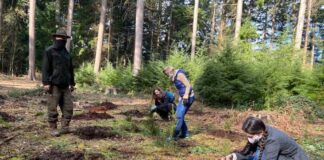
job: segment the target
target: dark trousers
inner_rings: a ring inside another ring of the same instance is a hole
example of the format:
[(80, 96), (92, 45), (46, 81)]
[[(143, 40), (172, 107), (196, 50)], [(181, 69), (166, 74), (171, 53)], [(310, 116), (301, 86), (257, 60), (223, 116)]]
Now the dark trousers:
[(62, 114), (62, 118), (63, 122), (69, 123), (71, 121), (73, 114), (73, 105), (71, 93), (68, 87), (64, 88), (60, 88), (56, 86), (52, 86), (52, 94), (49, 95), (48, 100), (49, 104), (48, 105), (48, 122), (52, 123), (56, 123), (58, 120), (58, 114), (57, 107), (59, 103), (60, 107)]

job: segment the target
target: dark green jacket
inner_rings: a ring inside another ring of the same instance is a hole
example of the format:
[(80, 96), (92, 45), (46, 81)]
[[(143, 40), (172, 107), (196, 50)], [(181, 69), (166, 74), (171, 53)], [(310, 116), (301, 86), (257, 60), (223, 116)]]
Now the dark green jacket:
[(64, 48), (60, 50), (59, 50), (52, 45), (52, 46), (48, 47), (43, 54), (42, 75), (42, 81), (44, 85), (54, 85), (59, 87), (62, 88), (68, 87), (70, 85), (75, 86), (73, 67), (72, 63), (72, 59), (70, 55), (66, 49)]

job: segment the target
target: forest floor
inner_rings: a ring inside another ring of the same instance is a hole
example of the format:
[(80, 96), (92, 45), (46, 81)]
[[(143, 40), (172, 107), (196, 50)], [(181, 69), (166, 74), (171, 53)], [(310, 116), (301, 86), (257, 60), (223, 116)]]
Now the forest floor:
[(313, 159), (322, 159), (324, 155), (324, 121), (320, 119), (310, 121), (304, 118), (302, 113), (288, 109), (282, 109), (278, 111), (261, 111), (218, 109), (208, 107), (196, 101), (186, 116), (191, 136), (187, 139), (182, 139), (175, 142), (167, 142), (166, 138), (171, 134), (175, 121), (164, 122), (156, 115), (150, 118), (148, 114), (150, 103), (150, 96), (133, 96), (121, 95), (115, 96), (87, 91), (75, 91), (74, 96), (74, 118), (70, 126), (77, 130), (73, 133), (54, 138), (50, 136), (47, 121), (46, 96), (39, 87), (39, 82), (27, 82), (23, 79), (0, 77), (0, 118), (0, 154), (0, 159), (45, 159), (67, 159), (71, 160), (86, 159), (169, 159), (216, 159), (244, 146), (246, 139), (244, 134), (241, 130), (242, 121), (249, 115), (257, 116), (265, 120), (269, 124), (281, 129), (296, 139)]

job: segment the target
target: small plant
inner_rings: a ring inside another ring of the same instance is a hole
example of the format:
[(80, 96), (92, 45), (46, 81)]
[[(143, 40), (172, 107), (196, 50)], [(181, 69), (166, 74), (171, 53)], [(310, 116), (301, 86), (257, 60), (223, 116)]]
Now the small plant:
[(95, 74), (93, 68), (94, 68), (93, 64), (89, 63), (83, 63), (82, 65), (75, 74), (75, 77), (76, 83), (82, 87), (86, 86), (90, 86), (94, 84), (95, 80)]
[(36, 117), (43, 116), (47, 113), (43, 112), (37, 112), (35, 115)]
[(215, 153), (216, 151), (217, 150), (213, 148), (208, 146), (202, 145), (198, 145), (200, 146), (196, 146), (190, 149), (190, 153), (195, 154), (202, 154)]
[(132, 118), (126, 118), (126, 120), (121, 120), (117, 121), (114, 123), (113, 124), (113, 128), (117, 131), (121, 133), (127, 134), (128, 132), (137, 133), (141, 131), (141, 128), (135, 123), (130, 119)]
[(230, 131), (232, 127), (232, 122), (228, 119), (226, 119), (223, 126), (226, 131)]
[(161, 134), (161, 130), (157, 124), (155, 123), (153, 119), (149, 119), (145, 121), (144, 122), (142, 127), (143, 127), (142, 133), (145, 135), (154, 136), (160, 136)]
[(322, 157), (324, 157), (324, 142), (318, 138), (306, 137), (299, 142), (303, 147), (310, 157), (310, 159), (315, 160), (322, 160), (321, 156)]

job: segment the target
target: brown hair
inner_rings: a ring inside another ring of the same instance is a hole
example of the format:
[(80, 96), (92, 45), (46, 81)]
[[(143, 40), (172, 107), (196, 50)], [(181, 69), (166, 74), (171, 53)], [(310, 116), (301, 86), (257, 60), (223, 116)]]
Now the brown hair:
[(258, 146), (260, 151), (258, 159), (261, 160), (263, 151), (265, 147), (266, 142), (268, 135), (268, 133), (266, 129), (266, 126), (262, 120), (258, 118), (252, 117), (248, 117), (244, 122), (242, 128), (243, 131), (245, 132), (253, 135), (256, 134), (264, 133), (263, 136), (257, 144), (258, 145), (252, 144), (248, 142), (244, 148), (241, 152), (242, 154), (246, 155), (256, 151), (256, 147)]
[(152, 99), (157, 100), (162, 99), (155, 94), (155, 90), (158, 90), (162, 95), (163, 98), (165, 95), (164, 90), (162, 88), (158, 87), (157, 87), (153, 90), (152, 95)]

